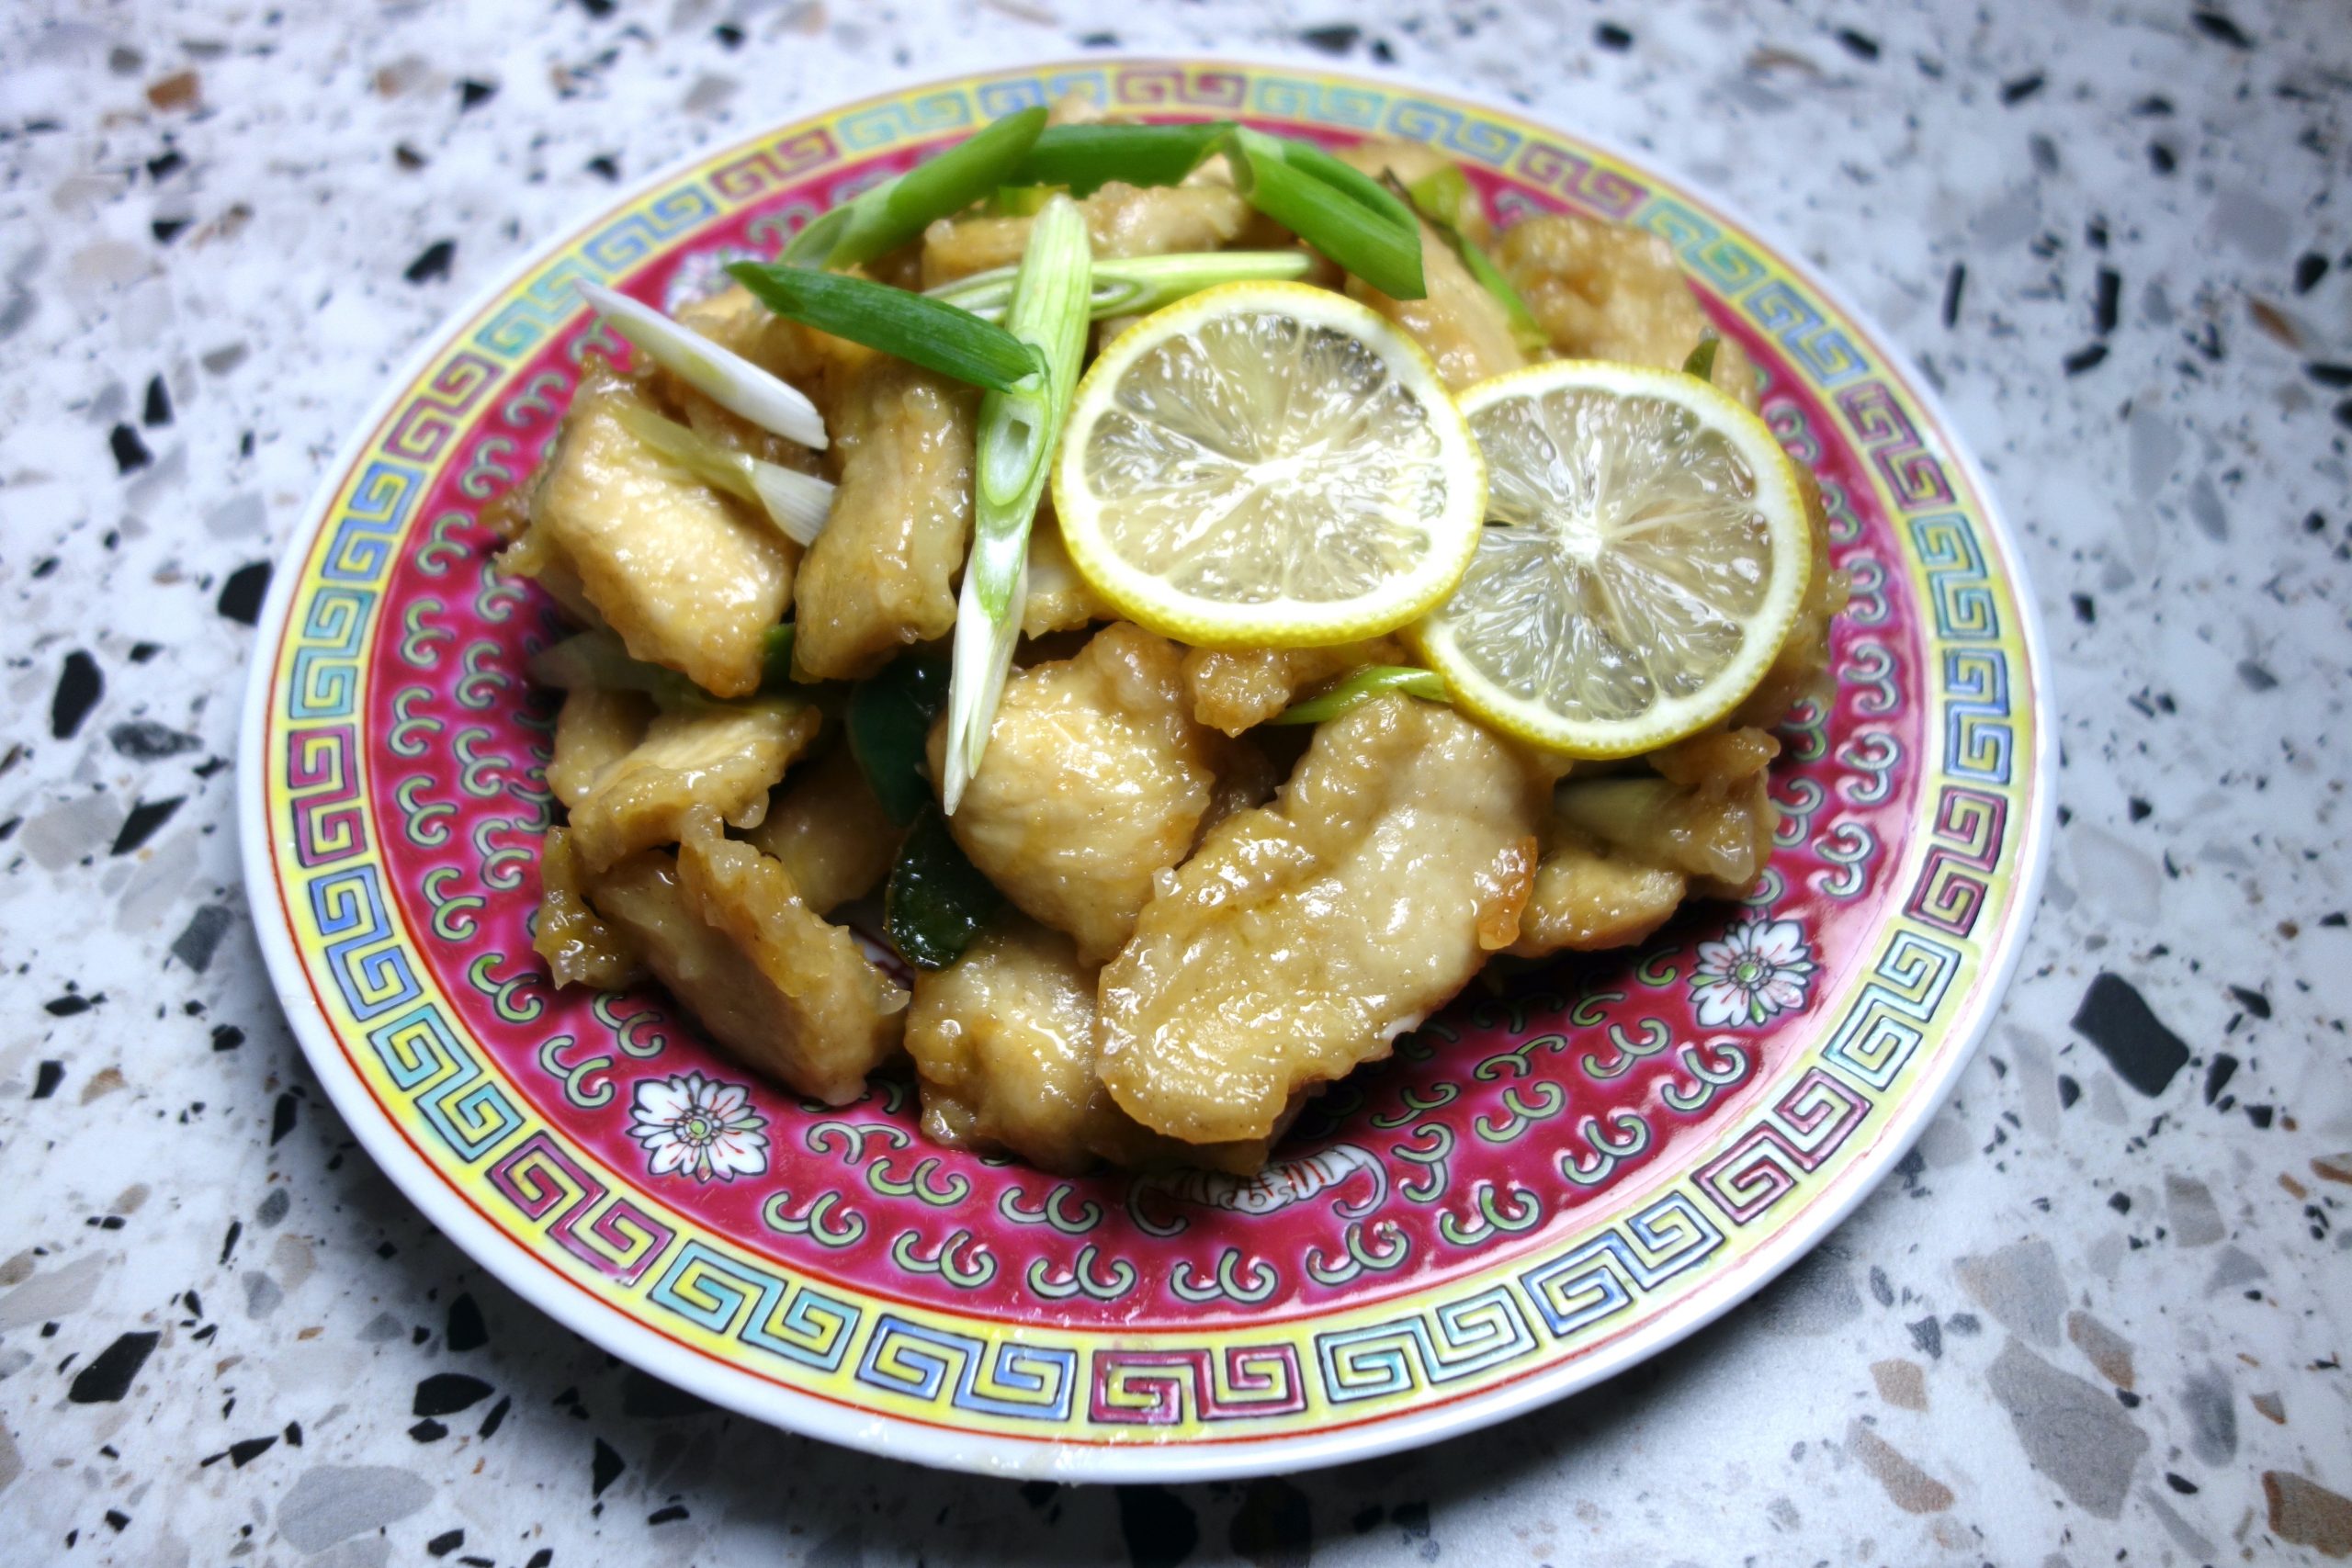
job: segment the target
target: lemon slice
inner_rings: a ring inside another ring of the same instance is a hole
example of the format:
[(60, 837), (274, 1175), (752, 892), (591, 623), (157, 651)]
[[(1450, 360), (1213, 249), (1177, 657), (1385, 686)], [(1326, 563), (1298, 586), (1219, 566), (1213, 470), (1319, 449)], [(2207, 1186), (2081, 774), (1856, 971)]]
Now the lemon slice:
[(1080, 385), (1053, 475), (1054, 505), (1074, 565), (1104, 599), (1139, 625), (1200, 647), (1317, 646), (1349, 641), (1395, 629), (1419, 617), (1453, 590), (1476, 550), (1487, 501), (1483, 468), (1467, 425), (1426, 354), (1390, 323), (1344, 295), (1299, 284), (1247, 282), (1206, 289), (1141, 320), (1107, 345)]
[(1812, 543), (1798, 475), (1762, 421), (1706, 382), (1679, 371), (1593, 361), (1554, 361), (1471, 387), (1460, 399), (1490, 470), (1489, 522), (1472, 564), (1451, 597), (1407, 634), (1464, 708), (1517, 737), (1576, 757), (1610, 758), (1646, 752), (1725, 716), (1762, 679), (1792, 624), (1810, 571)]

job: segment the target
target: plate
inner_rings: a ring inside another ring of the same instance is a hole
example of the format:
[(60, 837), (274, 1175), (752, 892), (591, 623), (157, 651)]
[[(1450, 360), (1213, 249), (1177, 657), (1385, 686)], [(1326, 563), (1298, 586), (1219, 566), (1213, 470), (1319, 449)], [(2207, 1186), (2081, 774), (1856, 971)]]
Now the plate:
[[(1110, 1480), (1229, 1477), (1358, 1459), (1497, 1420), (1605, 1377), (1709, 1322), (1821, 1238), (1901, 1156), (1981, 1034), (2024, 939), (2048, 835), (2052, 745), (2031, 602), (1984, 483), (1917, 373), (1819, 279), (1712, 200), (1624, 154), (1510, 113), (1385, 80), (1220, 60), (1090, 58), (921, 85), (789, 123), (666, 173), (533, 256), (437, 333), (335, 461), (275, 577), (246, 709), (241, 759), (245, 875), (265, 952), (297, 1034), (344, 1117), (397, 1184), (466, 1251), (566, 1325), (675, 1385), (777, 1425), (882, 1453), (969, 1470)], [(1463, 164), (1500, 216), (1567, 209), (1661, 234), (1770, 381), (1763, 411), (1780, 439), (1820, 475), (1854, 603), (1835, 631), (1836, 701), (1792, 715), (1772, 787), (1784, 818), (1768, 874), (1747, 904), (1690, 909), (1640, 951), (1568, 962), (1463, 1000), (1316, 1104), (1264, 1176), (1058, 1179), (925, 1143), (906, 1081), (832, 1111), (776, 1092), (707, 1046), (658, 994), (555, 994), (528, 947), (551, 710), (520, 671), (554, 624), (537, 590), (492, 572), (482, 508), (528, 472), (557, 427), (586, 350), (615, 352), (571, 287), (594, 278), (672, 308), (713, 287), (725, 260), (771, 254), (808, 215), (991, 118), (1070, 93), (1148, 118), (1230, 118), (1334, 143), (1379, 133), (1436, 143)], [(753, 1155), (727, 1173), (653, 1172), (648, 1151), (680, 1104), (738, 1084)]]

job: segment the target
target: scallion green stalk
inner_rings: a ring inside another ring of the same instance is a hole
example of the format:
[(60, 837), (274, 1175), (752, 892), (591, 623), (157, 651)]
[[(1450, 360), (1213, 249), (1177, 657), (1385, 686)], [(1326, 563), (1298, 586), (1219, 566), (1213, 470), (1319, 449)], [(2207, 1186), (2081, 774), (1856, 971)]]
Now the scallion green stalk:
[(990, 194), (999, 186), (1022, 182), (1009, 178), (1045, 129), (1046, 110), (1039, 106), (1000, 118), (960, 143), (835, 208), (808, 225), (785, 247), (780, 259), (787, 265), (841, 269), (877, 257), (917, 237), (931, 221), (962, 210)]
[(631, 657), (616, 633), (602, 629), (580, 632), (549, 646), (532, 657), (527, 667), (534, 683), (567, 691), (584, 689), (639, 692), (666, 710), (716, 706), (721, 703), (682, 673)]
[(633, 401), (617, 404), (615, 415), (637, 440), (700, 479), (760, 507), (779, 530), (805, 547), (822, 531), (831, 509), (835, 487), (827, 481), (731, 449)]
[(815, 449), (823, 449), (829, 442), (821, 416), (810, 399), (766, 370), (684, 326), (652, 307), (601, 286), (582, 279), (574, 284), (582, 298), (623, 337), (655, 362), (714, 400), (758, 426)]
[(1713, 328), (1702, 330), (1700, 339), (1681, 367), (1687, 373), (1703, 380), (1712, 381), (1720, 338)]
[(1425, 669), (1394, 666), (1366, 666), (1319, 694), (1294, 705), (1269, 722), (1274, 725), (1318, 724), (1340, 716), (1368, 700), (1389, 692), (1400, 692), (1422, 700), (1450, 704), (1450, 695), (1441, 676)]
[[(1094, 264), (1090, 310), (1093, 320), (1147, 313), (1184, 297), (1223, 284), (1246, 281), (1290, 281), (1303, 277), (1313, 268), (1313, 260), (1305, 251), (1294, 250), (1173, 254), (1145, 257), (1099, 260)], [(987, 321), (1001, 321), (1019, 267), (1006, 266), (979, 273), (928, 291), (927, 297), (954, 304)]]
[(950, 303), (862, 278), (775, 264), (735, 263), (727, 269), (771, 310), (832, 334), (888, 353), (962, 381), (993, 390), (1007, 390), (1037, 370), (1036, 352), (1003, 329)]
[(1405, 195), (1460, 259), (1470, 275), (1501, 307), (1516, 344), (1523, 353), (1538, 353), (1549, 345), (1549, 336), (1508, 276), (1464, 231), (1465, 217), (1476, 209), (1476, 197), (1461, 168), (1450, 164), (1408, 187), (1388, 175), (1398, 194)]
[(1042, 371), (1015, 388), (991, 392), (982, 399), (976, 434), (974, 539), (961, 588), (955, 636), (942, 793), (944, 808), (952, 816), (985, 754), (1019, 630), (1025, 593), (1030, 531), (1074, 391), (1090, 318), (1091, 256), (1086, 223), (1073, 201), (1057, 196), (1037, 214), (1007, 308), (1006, 329), (1041, 356)]
[(1014, 171), (1014, 183), (1061, 186), (1080, 198), (1114, 180), (1138, 186), (1171, 186), (1182, 182), (1232, 128), (1227, 121), (1162, 125), (1076, 124), (1049, 127), (1040, 133)]
[(1394, 299), (1424, 298), (1419, 227), (1403, 203), (1376, 182), (1319, 149), (1238, 127), (1229, 137), (1237, 186), (1255, 209), (1278, 221), (1348, 272)]

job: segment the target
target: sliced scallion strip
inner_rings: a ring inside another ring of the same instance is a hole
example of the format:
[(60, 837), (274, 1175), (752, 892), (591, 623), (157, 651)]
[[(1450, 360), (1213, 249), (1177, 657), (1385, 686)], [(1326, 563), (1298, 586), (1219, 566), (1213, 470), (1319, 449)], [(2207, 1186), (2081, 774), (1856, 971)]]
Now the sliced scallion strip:
[(1026, 588), (1029, 535), (1076, 383), (1090, 316), (1091, 258), (1086, 222), (1074, 203), (1057, 196), (1035, 220), (1007, 310), (1007, 330), (1040, 353), (1042, 372), (1013, 389), (990, 392), (981, 400), (976, 439), (973, 544), (961, 587), (954, 640), (942, 798), (951, 816), (984, 757), (1020, 627)]
[(1719, 335), (1711, 328), (1703, 331), (1699, 341), (1682, 366), (1683, 372), (1711, 382), (1720, 340)]
[(1280, 223), (1351, 274), (1394, 299), (1424, 298), (1419, 223), (1390, 191), (1320, 150), (1240, 127), (1230, 137), (1237, 186), (1255, 209)]
[(1466, 228), (1466, 219), (1475, 207), (1474, 194), (1464, 171), (1457, 164), (1446, 162), (1430, 174), (1409, 183), (1405, 188), (1413, 206), (1430, 220), (1460, 231)]
[(592, 689), (638, 692), (651, 697), (659, 706), (670, 710), (714, 706), (721, 703), (680, 672), (631, 657), (618, 636), (608, 630), (582, 631), (551, 645), (532, 657), (526, 667), (534, 683), (563, 690)]
[(1080, 198), (1114, 180), (1138, 186), (1171, 186), (1183, 181), (1232, 128), (1227, 121), (1164, 125), (1076, 124), (1047, 127), (1037, 138), (1013, 172), (1016, 183), (1062, 186)]
[(998, 119), (958, 144), (837, 207), (805, 227), (786, 247), (780, 258), (786, 265), (835, 269), (851, 266), (883, 254), (917, 237), (931, 221), (967, 209), (1003, 184), (1028, 183), (1009, 178), (1046, 126), (1046, 109), (1037, 106)]
[(1476, 209), (1476, 197), (1461, 168), (1450, 164), (1408, 187), (1396, 182), (1396, 190), (1407, 196), (1464, 264), (1465, 270), (1501, 306), (1516, 344), (1524, 353), (1538, 353), (1549, 344), (1549, 336), (1513, 284), (1484, 250), (1464, 231), (1464, 218)]
[(993, 390), (1009, 389), (1039, 367), (1035, 352), (1003, 329), (944, 301), (856, 277), (775, 264), (735, 263), (727, 269), (771, 310), (832, 334), (888, 353), (962, 381)]
[(992, 217), (1027, 217), (1035, 215), (1055, 192), (1055, 187), (1047, 185), (1025, 184), (999, 186), (989, 198), (987, 210)]
[(1269, 723), (1275, 725), (1296, 725), (1326, 722), (1345, 714), (1364, 702), (1389, 692), (1399, 692), (1423, 700), (1445, 703), (1452, 701), (1441, 676), (1431, 671), (1411, 667), (1369, 666), (1357, 671), (1322, 693), (1293, 705)]
[[(1094, 320), (1147, 313), (1189, 295), (1223, 284), (1246, 281), (1291, 281), (1306, 276), (1315, 264), (1305, 251), (1292, 250), (1171, 254), (1146, 257), (1098, 260), (1093, 265), (1091, 313)], [(928, 291), (930, 298), (955, 304), (987, 321), (1001, 321), (1019, 267), (1006, 266), (979, 273)]]
[(623, 401), (615, 407), (615, 415), (637, 440), (702, 480), (760, 507), (779, 530), (805, 547), (820, 535), (831, 510), (835, 488), (829, 482), (729, 448), (638, 403)]
[(619, 334), (665, 369), (752, 423), (817, 450), (829, 443), (822, 418), (810, 399), (769, 372), (682, 325), (650, 305), (589, 281), (578, 280), (574, 285), (582, 297)]

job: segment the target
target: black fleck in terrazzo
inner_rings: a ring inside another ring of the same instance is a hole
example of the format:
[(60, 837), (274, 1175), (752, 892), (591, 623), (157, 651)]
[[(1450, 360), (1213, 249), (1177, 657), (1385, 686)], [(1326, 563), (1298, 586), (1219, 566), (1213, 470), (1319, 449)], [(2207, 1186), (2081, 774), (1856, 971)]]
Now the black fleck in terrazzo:
[[(2352, 1430), (2342, 1311), (2352, 1276), (2352, 962), (2346, 604), (2352, 602), (2352, 220), (2343, 201), (2347, 96), (2340, 11), (2323, 6), (1792, 7), (1765, 1), (1579, 7), (1216, 0), (1104, 8), (1048, 0), (462, 6), (442, 0), (371, 10), (141, 0), (116, 9), (30, 0), (0, 13), (0, 349), (13, 401), (0, 424), (1, 950), (0, 1147), (15, 1201), (0, 1261), (0, 1506), (13, 1562), (295, 1564), (1117, 1562), (2320, 1562), (2352, 1551)], [(234, 847), (236, 707), (277, 553), (315, 479), (408, 349), (536, 238), (559, 232), (639, 173), (882, 77), (1092, 47), (1186, 51), (1226, 44), (1453, 82), (1650, 152), (1785, 235), (1921, 361), (2015, 520), (2048, 634), (2061, 812), (2044, 904), (2007, 1002), (1948, 1108), (1832, 1242), (1762, 1298), (1635, 1371), (1544, 1411), (1420, 1452), (1245, 1483), (1092, 1487), (933, 1474), (761, 1428), (651, 1380), (557, 1328), (434, 1233), (356, 1147), (291, 1043), (249, 928)]]

